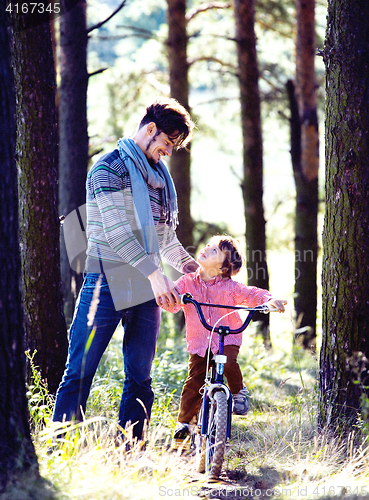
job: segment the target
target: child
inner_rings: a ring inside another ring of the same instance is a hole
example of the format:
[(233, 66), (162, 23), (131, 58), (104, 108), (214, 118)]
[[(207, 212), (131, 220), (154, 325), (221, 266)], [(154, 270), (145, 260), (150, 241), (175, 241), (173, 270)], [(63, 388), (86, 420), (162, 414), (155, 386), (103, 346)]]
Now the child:
[[(245, 285), (235, 281), (230, 278), (239, 272), (244, 262), (239, 246), (239, 242), (228, 236), (215, 236), (210, 241), (200, 252), (197, 259), (199, 267), (195, 272), (181, 276), (176, 282), (181, 294), (189, 292), (196, 301), (232, 305), (241, 305), (252, 307), (268, 302), (271, 307), (283, 312), (286, 301), (276, 299), (266, 290)], [(181, 395), (177, 426), (174, 435), (174, 447), (178, 447), (190, 433), (190, 423), (197, 416), (201, 400), (200, 390), (204, 383), (207, 361), (207, 353), (211, 331), (207, 331), (200, 323), (196, 310), (192, 304), (178, 305), (173, 307), (163, 306), (167, 311), (176, 312), (183, 306), (186, 323), (186, 337), (189, 354), (188, 373)], [(225, 337), (224, 354), (228, 357), (224, 369), (224, 374), (233, 397), (233, 414), (244, 415), (248, 412), (248, 391), (244, 385), (241, 371), (237, 361), (239, 350), (242, 340), (242, 334), (231, 334)], [(214, 325), (216, 321), (229, 311), (225, 309), (203, 307), (205, 318), (210, 325)], [(242, 321), (238, 313), (234, 312), (222, 319), (222, 325), (235, 329), (241, 325)], [(213, 355), (217, 354), (219, 341), (218, 335), (213, 335), (210, 348)]]

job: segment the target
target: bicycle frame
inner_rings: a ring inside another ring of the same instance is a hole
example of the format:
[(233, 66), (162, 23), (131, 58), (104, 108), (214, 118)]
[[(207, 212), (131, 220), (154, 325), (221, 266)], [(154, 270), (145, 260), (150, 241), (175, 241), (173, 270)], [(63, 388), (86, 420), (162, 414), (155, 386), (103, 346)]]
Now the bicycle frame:
[[(193, 304), (196, 309), (201, 323), (208, 331), (219, 333), (219, 347), (218, 352), (214, 357), (216, 372), (210, 383), (208, 377), (206, 377), (202, 406), (199, 413), (198, 426), (201, 425), (201, 432), (194, 433), (194, 439), (196, 450), (198, 472), (206, 472), (211, 480), (217, 480), (221, 472), (224, 457), (226, 442), (230, 437), (231, 433), (232, 401), (232, 395), (230, 390), (224, 382), (224, 366), (228, 358), (224, 355), (224, 344), (226, 335), (240, 333), (246, 329), (256, 311), (271, 312), (267, 304), (251, 308), (240, 306), (232, 306), (208, 303), (201, 303), (194, 300), (191, 294), (185, 293), (181, 298), (182, 304)], [(229, 326), (217, 325), (224, 317), (232, 312), (227, 313), (212, 326), (206, 322), (201, 306), (224, 308), (230, 310), (241, 310), (248, 311), (248, 315), (241, 326), (232, 330)], [(210, 340), (208, 354), (210, 354)]]
[[(197, 301), (193, 299), (191, 294), (186, 293), (181, 296), (182, 303), (186, 304), (190, 303), (194, 305), (198, 314), (201, 323), (207, 330), (215, 332), (219, 334), (219, 349), (218, 353), (214, 358), (216, 367), (216, 371), (213, 382), (206, 387), (203, 398), (203, 409), (201, 428), (201, 435), (207, 435), (209, 408), (209, 399), (212, 400), (214, 392), (218, 390), (222, 390), (226, 393), (228, 404), (227, 435), (228, 440), (231, 435), (232, 399), (232, 395), (228, 387), (224, 382), (224, 366), (228, 358), (224, 354), (224, 343), (225, 337), (229, 334), (236, 334), (240, 333), (247, 328), (251, 321), (253, 316), (256, 311), (269, 312), (269, 308), (264, 305), (258, 306), (251, 308), (240, 306), (231, 306), (219, 304), (203, 303)], [(228, 326), (211, 326), (206, 321), (201, 306), (208, 306), (227, 309), (248, 311), (248, 314), (242, 325), (239, 328), (231, 330)]]
[[(224, 346), (225, 336), (242, 332), (249, 324), (255, 312), (260, 311), (269, 312), (269, 307), (265, 305), (249, 308), (241, 306), (231, 306), (207, 303), (200, 303), (193, 299), (191, 294), (186, 293), (180, 298), (183, 304), (193, 304), (196, 309), (202, 325), (208, 330), (219, 334), (219, 351), (214, 357), (216, 372), (210, 384), (206, 378), (202, 407), (199, 413), (198, 429), (201, 424), (201, 432), (195, 435), (195, 443), (198, 462), (197, 467), (198, 472), (208, 472), (210, 479), (216, 479), (220, 476), (225, 450), (225, 445), (231, 434), (232, 400), (232, 395), (224, 380), (224, 366), (228, 358), (224, 355)], [(232, 329), (228, 326), (218, 325), (211, 326), (206, 322), (201, 306), (207, 306), (221, 308), (248, 311), (248, 315), (242, 325), (236, 329)]]

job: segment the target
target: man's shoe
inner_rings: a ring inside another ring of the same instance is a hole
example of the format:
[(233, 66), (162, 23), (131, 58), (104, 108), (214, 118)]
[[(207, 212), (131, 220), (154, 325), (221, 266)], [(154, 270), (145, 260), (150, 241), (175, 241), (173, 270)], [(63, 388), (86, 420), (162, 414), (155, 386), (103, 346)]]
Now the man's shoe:
[(190, 436), (191, 432), (189, 424), (185, 423), (178, 423), (173, 436), (172, 444), (172, 448), (177, 449), (178, 449), (189, 446), (190, 444)]
[(246, 387), (242, 388), (237, 394), (233, 395), (233, 404), (232, 413), (236, 415), (245, 415), (247, 414), (249, 410), (248, 391)]

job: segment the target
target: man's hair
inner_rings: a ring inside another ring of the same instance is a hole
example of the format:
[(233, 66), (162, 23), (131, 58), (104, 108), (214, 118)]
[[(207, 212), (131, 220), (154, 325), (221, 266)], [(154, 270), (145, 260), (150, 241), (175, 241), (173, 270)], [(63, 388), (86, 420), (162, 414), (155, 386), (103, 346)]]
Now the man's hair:
[(158, 98), (146, 108), (146, 112), (142, 118), (139, 125), (139, 129), (153, 121), (158, 129), (156, 135), (158, 135), (163, 131), (175, 144), (176, 150), (185, 147), (190, 141), (192, 137), (192, 132), (195, 125), (192, 120), (187, 110), (173, 98)]
[(223, 261), (222, 270), (222, 276), (226, 277), (230, 277), (236, 275), (240, 270), (244, 264), (245, 260), (242, 252), (240, 242), (230, 236), (226, 235), (220, 235), (218, 236), (214, 236), (211, 240), (212, 242), (217, 244), (220, 250), (226, 254), (225, 260)]

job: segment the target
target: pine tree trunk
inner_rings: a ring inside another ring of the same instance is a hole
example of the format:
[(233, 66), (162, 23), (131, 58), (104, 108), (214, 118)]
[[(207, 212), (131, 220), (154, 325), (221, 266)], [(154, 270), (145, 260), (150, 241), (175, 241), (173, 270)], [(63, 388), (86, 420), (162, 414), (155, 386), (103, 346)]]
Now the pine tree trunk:
[[(168, 30), (167, 49), (169, 68), (169, 80), (171, 97), (175, 99), (190, 112), (189, 103), (189, 85), (188, 76), (187, 45), (188, 41), (187, 32), (186, 9), (186, 0), (167, 0), (168, 9), (167, 14)], [(194, 226), (191, 214), (191, 161), (190, 144), (186, 148), (178, 150), (174, 150), (170, 159), (170, 170), (177, 192), (179, 215), (179, 223), (176, 233), (179, 240), (187, 251), (192, 255), (195, 251), (193, 236), (193, 228)], [(182, 311), (181, 313), (175, 316), (175, 322), (180, 336), (184, 325), (184, 315)], [(171, 270), (174, 278), (178, 278)]]
[(369, 44), (369, 3), (365, 0), (354, 0), (350, 2), (333, 0), (329, 3), (324, 58), (326, 69), (326, 205), (323, 238), (323, 335), (320, 362), (320, 402), (319, 422), (320, 426), (351, 430), (350, 426), (360, 410), (362, 395), (368, 397), (369, 319), (368, 299), (369, 295), (369, 170), (368, 166), (369, 150), (369, 110), (368, 106), (369, 68), (368, 48)]
[[(20, 236), (22, 267), (22, 277), (26, 338), (26, 347), (32, 352), (37, 351), (34, 361), (39, 368), (42, 376), (48, 383), (50, 393), (55, 393), (63, 374), (67, 352), (67, 336), (61, 289), (59, 240), (60, 228), (57, 207), (57, 165), (58, 145), (55, 99), (55, 75), (50, 33), (50, 25), (47, 14), (38, 26), (23, 30), (18, 26), (13, 30), (12, 43), (12, 59), (15, 82), (17, 109), (17, 135), (16, 152), (18, 172)], [(27, 16), (18, 16), (16, 23), (25, 22)]]
[[(24, 335), (21, 295), (19, 285), (21, 273), (21, 266), (18, 235), (18, 204), (16, 163), (14, 159), (15, 151), (14, 92), (13, 77), (10, 62), (9, 42), (5, 14), (6, 0), (0, 0), (0, 44), (2, 51), (0, 63), (0, 173), (2, 181), (0, 187), (0, 268), (2, 284), (0, 288), (0, 456), (0, 495), (12, 484), (27, 474), (28, 483), (38, 478), (37, 460), (30, 435), (28, 420), (28, 410), (25, 389), (25, 374)], [(1, 497), (11, 499), (10, 495)]]
[[(74, 210), (85, 204), (85, 186), (88, 163), (87, 93), (88, 78), (87, 65), (86, 0), (80, 0), (74, 8), (60, 17), (60, 75), (59, 98), (59, 214), (66, 216)], [(61, 238), (61, 269), (63, 286), (64, 308), (67, 324), (71, 322), (77, 295), (82, 283), (84, 266), (84, 255), (70, 264), (64, 242), (64, 237)]]
[[(263, 198), (263, 150), (259, 87), (258, 86), (259, 74), (256, 49), (256, 40), (254, 26), (254, 0), (235, 0), (234, 4), (236, 25), (236, 33), (239, 73), (243, 146), (243, 161), (244, 165), (243, 194), (246, 221), (247, 263), (248, 284), (265, 289), (269, 289), (269, 277), (266, 256), (266, 240)], [(259, 314), (254, 318), (260, 322), (260, 329), (266, 346), (270, 347), (269, 315)]]
[[(168, 24), (168, 32), (167, 47), (169, 67), (169, 77), (171, 97), (177, 99), (189, 112), (189, 88), (188, 77), (187, 44), (186, 0), (167, 0), (168, 10), (167, 14)], [(177, 235), (181, 243), (189, 253), (194, 252), (193, 241), (193, 224), (190, 207), (191, 197), (191, 173), (190, 168), (191, 162), (190, 151), (189, 147), (178, 151), (174, 151), (170, 160), (171, 173), (177, 190), (180, 223), (177, 230)]]
[(297, 33), (296, 38), (296, 92), (299, 111), (300, 131), (301, 135), (300, 146), (300, 160), (293, 162), (293, 167), (296, 190), (295, 231), (295, 304), (297, 326), (301, 333), (302, 344), (305, 348), (315, 350), (316, 344), (317, 285), (317, 264), (318, 244), (317, 235), (318, 213), (318, 191), (319, 145), (316, 94), (315, 61), (315, 0), (296, 0)]

